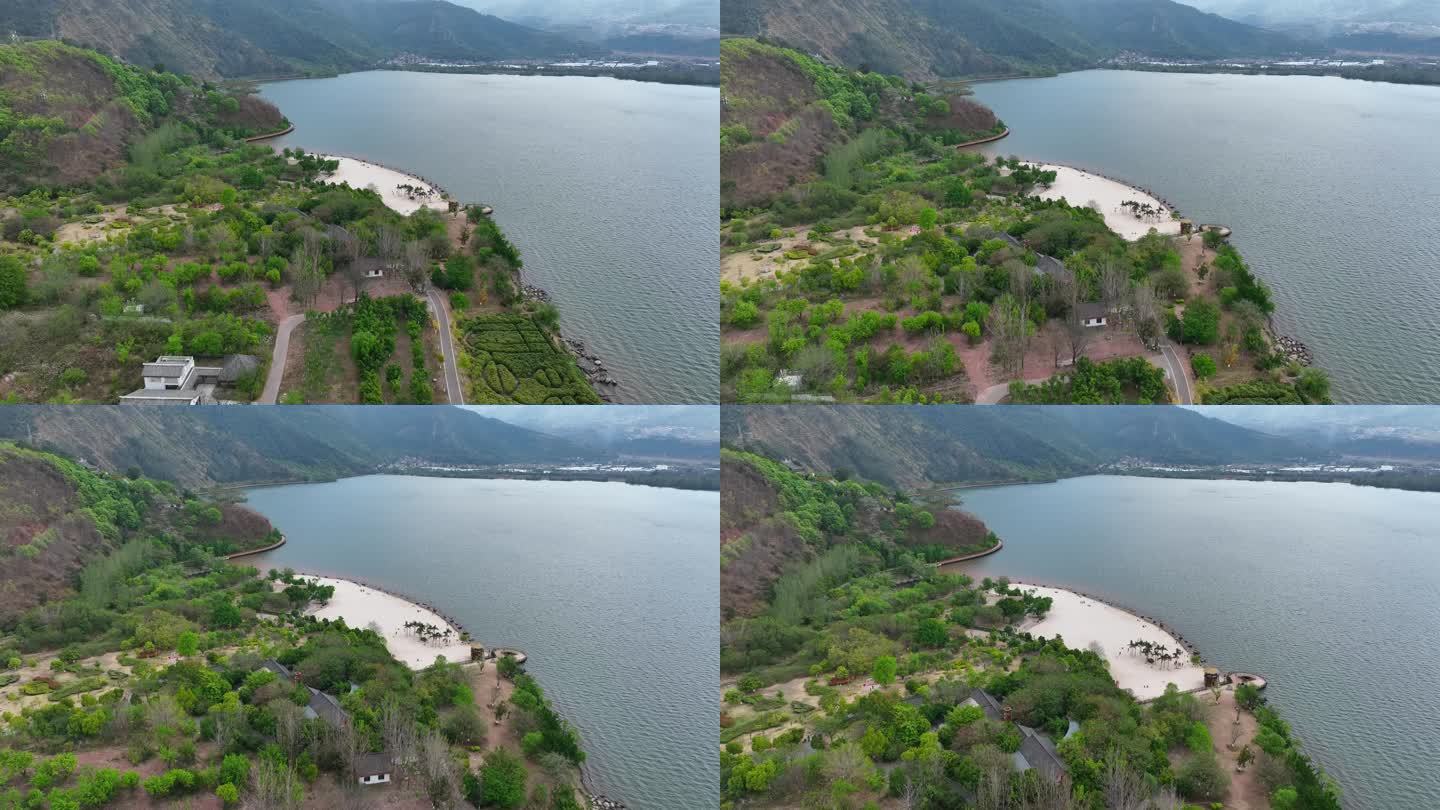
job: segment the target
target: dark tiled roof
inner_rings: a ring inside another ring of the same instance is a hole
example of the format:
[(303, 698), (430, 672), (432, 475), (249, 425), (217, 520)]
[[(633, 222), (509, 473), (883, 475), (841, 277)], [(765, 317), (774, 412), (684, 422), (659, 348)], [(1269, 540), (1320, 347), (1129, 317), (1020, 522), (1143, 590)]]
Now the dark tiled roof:
[(1065, 269), (1064, 264), (1054, 257), (1038, 254), (1037, 258), (1036, 271), (1052, 277), (1057, 277), (1064, 273)]
[(335, 698), (318, 690), (312, 688), (310, 701), (308, 707), (315, 715), (323, 719), (332, 726), (339, 726), (348, 720), (348, 715)]
[(391, 773), (393, 768), (392, 757), (387, 751), (378, 753), (368, 753), (357, 755), (352, 763), (356, 777), (377, 776)]
[(1107, 316), (1107, 311), (1103, 304), (1098, 303), (1082, 302), (1077, 306), (1077, 314), (1081, 319), (1099, 318), (1103, 318)]
[(977, 688), (971, 691), (970, 699), (975, 701), (984, 712), (986, 717), (992, 720), (998, 721), (1003, 719), (1003, 712), (1001, 701), (982, 689)]
[(293, 676), (289, 668), (274, 659), (269, 659), (262, 664), (263, 668), (272, 672), (282, 679), (287, 680), (291, 680)]
[(1017, 723), (1016, 727), (1022, 733), (1022, 743), (1019, 751), (1029, 765), (1039, 771), (1048, 779), (1057, 780), (1067, 774), (1067, 769), (1050, 739), (1035, 729)]

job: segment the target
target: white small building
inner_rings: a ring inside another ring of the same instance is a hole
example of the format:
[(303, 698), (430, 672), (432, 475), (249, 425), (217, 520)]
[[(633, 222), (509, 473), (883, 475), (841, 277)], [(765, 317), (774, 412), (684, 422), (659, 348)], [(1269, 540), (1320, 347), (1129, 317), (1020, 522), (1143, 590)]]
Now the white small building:
[(379, 753), (365, 753), (355, 757), (353, 771), (359, 785), (370, 785), (385, 784), (391, 782), (393, 769), (392, 759), (388, 751)]
[(223, 369), (216, 367), (199, 367), (192, 356), (161, 356), (152, 363), (144, 363), (142, 371), (144, 387), (120, 398), (121, 403), (132, 404), (195, 405), (207, 401), (214, 389)]
[(194, 357), (189, 356), (160, 356), (155, 362), (143, 364), (144, 388), (147, 390), (181, 390), (191, 387), (195, 369)]

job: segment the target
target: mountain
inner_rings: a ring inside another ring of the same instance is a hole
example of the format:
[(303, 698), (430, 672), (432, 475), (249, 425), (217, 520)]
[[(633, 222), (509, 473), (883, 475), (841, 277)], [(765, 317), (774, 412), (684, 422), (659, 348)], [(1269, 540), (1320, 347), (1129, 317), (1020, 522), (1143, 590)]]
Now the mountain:
[(1209, 58), (1290, 53), (1308, 47), (1295, 39), (1211, 14), (1168, 0), (740, 0), (723, 4), (722, 31), (727, 34), (759, 37), (843, 64), (920, 79), (1023, 73), (1084, 67), (1126, 50), (1168, 58)]
[(398, 53), (412, 53), (433, 58), (480, 59), (556, 56), (592, 50), (565, 37), (539, 31), (440, 0), (113, 0), (10, 0), (0, 5), (0, 31), (26, 37), (61, 39), (143, 65), (162, 64), (172, 70), (204, 78), (261, 76), (357, 69)]
[(857, 405), (777, 408), (762, 406), (727, 407), (722, 414), (722, 440), (727, 448), (763, 454), (824, 475), (845, 472), (893, 486), (914, 488), (944, 484), (1040, 479), (1085, 473), (1100, 465), (1127, 459), (1176, 464), (1219, 464), (1293, 460), (1327, 456), (1295, 440), (1272, 436), (1178, 408), (1008, 406), (1004, 408), (943, 408)]
[(87, 182), (125, 161), (130, 147), (171, 122), (198, 132), (221, 129), (236, 137), (279, 129), (284, 119), (274, 106), (253, 95), (213, 95), (176, 75), (125, 65), (96, 52), (48, 40), (0, 46), (0, 194), (27, 189), (35, 185), (66, 185)]
[(578, 409), (568, 406), (536, 406), (521, 408), (506, 406), (467, 406), (468, 409), (507, 423), (568, 440), (594, 451), (632, 459), (678, 460), (714, 463), (719, 453), (719, 409), (712, 406), (673, 406), (633, 405), (620, 408)]
[(14, 406), (0, 409), (0, 437), (77, 458), (109, 472), (133, 471), (191, 488), (354, 475), (407, 458), (439, 463), (488, 464), (606, 459), (609, 455), (566, 441), (453, 407), (363, 407), (323, 406), (288, 408), (140, 408), (121, 406)]
[(1260, 406), (1255, 407), (1209, 409), (1215, 418), (1248, 428), (1283, 437), (1351, 458), (1385, 460), (1433, 465), (1440, 464), (1440, 410), (1422, 406), (1357, 406), (1310, 409), (1295, 414), (1289, 406)]

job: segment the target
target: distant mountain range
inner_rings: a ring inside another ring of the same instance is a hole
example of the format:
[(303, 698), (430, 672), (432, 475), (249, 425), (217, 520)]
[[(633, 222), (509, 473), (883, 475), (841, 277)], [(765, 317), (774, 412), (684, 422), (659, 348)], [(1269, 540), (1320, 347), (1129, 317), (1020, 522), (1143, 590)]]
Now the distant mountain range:
[(441, 464), (549, 463), (574, 460), (597, 461), (613, 459), (613, 452), (590, 447), (452, 407), (395, 407), (377, 408), (326, 406), (295, 408), (141, 408), (121, 406), (15, 406), (0, 408), (0, 437), (84, 461), (110, 473), (132, 471), (192, 488), (248, 483), (327, 478), (366, 473), (382, 465), (410, 458)]
[(442, 0), (8, 0), (0, 5), (0, 34), (60, 39), (111, 54), (138, 65), (164, 64), (168, 69), (206, 78), (261, 76), (355, 69), (406, 52), (438, 59), (474, 60), (602, 54), (604, 48), (554, 33), (533, 29)]
[(722, 6), (722, 31), (727, 34), (759, 37), (847, 65), (919, 79), (1026, 73), (1084, 67), (1122, 52), (1138, 52), (1158, 57), (1203, 59), (1233, 56), (1268, 56), (1317, 50), (1316, 45), (1165, 0), (729, 0)]
[(726, 407), (722, 414), (722, 441), (729, 448), (754, 452), (824, 474), (848, 473), (894, 486), (912, 488), (945, 484), (1040, 479), (1085, 473), (1101, 465), (1128, 459), (1174, 464), (1222, 464), (1274, 462), (1325, 459), (1333, 454), (1290, 438), (1270, 435), (1178, 408), (1008, 406), (1001, 408), (945, 408), (859, 405), (776, 408), (763, 406)]
[(1190, 0), (1196, 7), (1249, 23), (1318, 42), (1340, 50), (1368, 53), (1418, 55), (1440, 55), (1440, 3), (1435, 0)]

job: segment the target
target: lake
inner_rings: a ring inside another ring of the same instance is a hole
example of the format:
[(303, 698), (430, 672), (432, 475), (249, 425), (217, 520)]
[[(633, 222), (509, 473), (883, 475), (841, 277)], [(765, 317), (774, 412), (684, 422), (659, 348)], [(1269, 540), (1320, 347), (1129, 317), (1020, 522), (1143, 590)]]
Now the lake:
[(1307, 751), (1341, 784), (1347, 810), (1434, 807), (1440, 794), (1440, 772), (1433, 767), (1440, 739), (1434, 696), (1440, 693), (1440, 563), (1440, 494), (1375, 489), (1341, 484), (1183, 480), (1097, 476), (1065, 480), (1053, 484), (973, 490), (963, 494), (963, 507), (983, 519), (1006, 543), (1001, 553), (960, 567), (975, 577), (1007, 575), (1018, 580), (1074, 588), (1161, 620), (1195, 644), (1207, 661), (1225, 669), (1251, 671), (1270, 679), (1266, 695), (1291, 724)]
[(1304, 341), (1331, 376), (1335, 400), (1354, 403), (1440, 403), (1440, 318), (1435, 305), (1440, 289), (1440, 88), (1371, 83), (1336, 78), (1165, 74), (1128, 71), (1086, 71), (1052, 78), (976, 84), (976, 99), (990, 106), (1011, 127), (1012, 135), (987, 151), (1085, 167), (1153, 190), (1198, 222), (1226, 224), (1236, 229), (1232, 241), (1275, 293), (1277, 329)]
[(622, 403), (693, 403), (718, 401), (718, 311), (719, 89), (585, 77), (540, 77), (377, 71), (262, 85), (262, 95), (279, 106), (297, 130), (271, 144), (358, 157), (424, 176), (463, 201), (493, 205), (496, 219), (523, 254), (525, 281), (546, 289), (562, 313), (562, 332), (586, 342), (621, 384), (603, 391)]
[(719, 780), (713, 686), (719, 676), (718, 493), (653, 488), (616, 483), (486, 480), (367, 475), (331, 483), (260, 488), (248, 491), (248, 504), (269, 518), (288, 538), (285, 547), (249, 560), (261, 568), (290, 566), (305, 572), (361, 579), (425, 601), (459, 620), (483, 645), (517, 647), (531, 656), (526, 668), (536, 676), (560, 713), (578, 727), (587, 754), (586, 779), (592, 789), (640, 810), (716, 806)]

